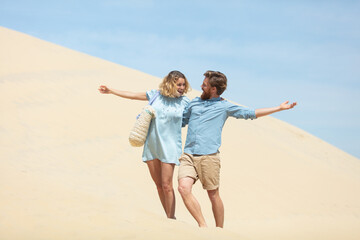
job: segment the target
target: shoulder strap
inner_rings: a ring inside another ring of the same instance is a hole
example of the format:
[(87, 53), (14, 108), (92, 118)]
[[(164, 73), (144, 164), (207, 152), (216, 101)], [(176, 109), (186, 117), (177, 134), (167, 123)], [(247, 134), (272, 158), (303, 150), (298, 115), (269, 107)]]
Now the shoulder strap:
[(149, 105), (152, 105), (156, 98), (159, 96), (160, 92), (158, 90), (151, 99), (150, 98)]

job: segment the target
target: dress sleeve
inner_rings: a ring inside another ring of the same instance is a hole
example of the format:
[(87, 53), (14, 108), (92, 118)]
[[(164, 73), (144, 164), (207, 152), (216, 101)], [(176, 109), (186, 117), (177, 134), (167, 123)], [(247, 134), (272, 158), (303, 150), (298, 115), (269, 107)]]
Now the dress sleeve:
[(228, 102), (229, 106), (227, 108), (227, 112), (228, 116), (234, 117), (238, 119), (252, 119), (250, 120), (256, 119), (255, 110), (253, 109), (248, 108), (233, 104)]
[(154, 89), (152, 90), (150, 90), (146, 92), (146, 96), (148, 100), (149, 102), (151, 98), (155, 95), (158, 90)]
[(190, 102), (190, 99), (188, 97), (184, 96), (182, 100), (182, 104), (184, 107), (185, 109)]

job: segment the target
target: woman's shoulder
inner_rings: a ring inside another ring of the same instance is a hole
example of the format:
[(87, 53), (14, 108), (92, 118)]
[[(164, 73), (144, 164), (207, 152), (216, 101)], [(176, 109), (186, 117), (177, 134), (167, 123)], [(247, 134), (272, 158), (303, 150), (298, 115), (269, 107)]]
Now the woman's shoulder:
[(189, 104), (191, 100), (186, 96), (182, 96), (181, 99), (182, 97), (181, 103), (186, 106), (187, 105)]
[(148, 100), (149, 100), (155, 95), (156, 95), (159, 90), (155, 89), (150, 90), (146, 91), (146, 95)]
[(190, 100), (187, 96), (183, 96), (183, 101), (188, 102), (190, 102)]

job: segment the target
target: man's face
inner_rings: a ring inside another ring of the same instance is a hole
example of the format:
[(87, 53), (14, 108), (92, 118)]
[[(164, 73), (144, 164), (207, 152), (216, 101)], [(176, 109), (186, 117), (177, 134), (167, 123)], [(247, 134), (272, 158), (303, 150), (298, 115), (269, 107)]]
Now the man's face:
[(202, 85), (201, 86), (201, 90), (202, 88), (203, 92), (201, 96), (201, 99), (204, 100), (210, 99), (211, 93), (211, 86), (210, 86), (208, 78), (205, 78)]

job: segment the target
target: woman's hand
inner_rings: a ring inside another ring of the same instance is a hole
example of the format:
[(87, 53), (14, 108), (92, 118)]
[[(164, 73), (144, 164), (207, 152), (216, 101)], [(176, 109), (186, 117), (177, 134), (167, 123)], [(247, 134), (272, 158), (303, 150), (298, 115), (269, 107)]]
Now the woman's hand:
[(141, 100), (146, 101), (148, 100), (146, 94), (146, 92), (133, 92), (111, 89), (104, 85), (101, 85), (98, 90), (103, 94), (113, 94), (118, 96), (124, 98), (135, 100)]
[(111, 92), (111, 91), (107, 86), (101, 85), (98, 90), (101, 92), (99, 93), (106, 94), (110, 94)]

